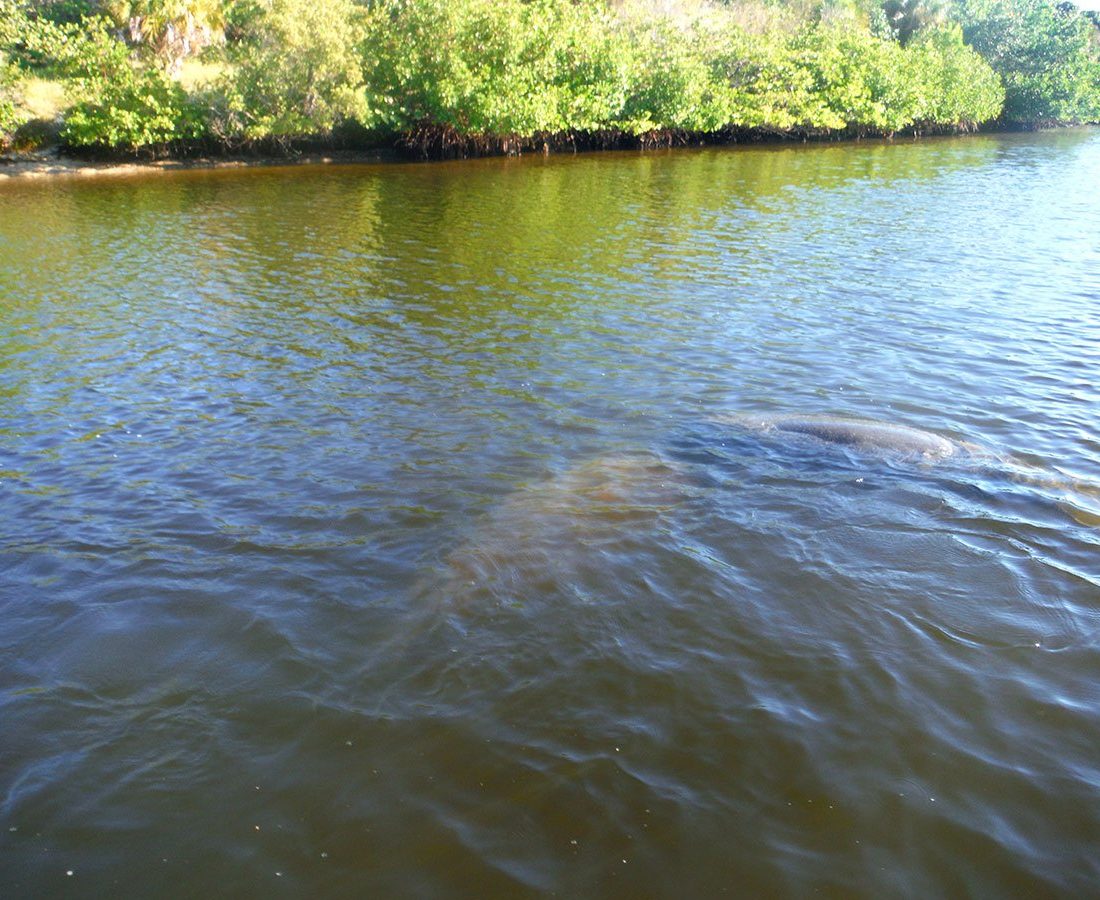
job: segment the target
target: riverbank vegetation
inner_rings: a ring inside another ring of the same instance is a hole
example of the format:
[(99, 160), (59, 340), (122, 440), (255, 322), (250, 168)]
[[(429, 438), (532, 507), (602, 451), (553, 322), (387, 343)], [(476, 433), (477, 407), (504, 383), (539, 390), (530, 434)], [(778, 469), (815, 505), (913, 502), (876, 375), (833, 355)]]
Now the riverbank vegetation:
[[(1042, 0), (666, 0), (0, 0), (0, 144), (32, 146), (52, 137), (71, 152), (156, 155), (228, 152), (269, 152), (320, 144), (360, 146), (395, 143), (428, 156), (569, 147), (648, 146), (693, 141), (971, 130), (985, 123), (1025, 126), (1100, 120), (1100, 21), (1068, 4)], [(36, 115), (26, 100), (27, 86), (47, 79), (64, 93), (52, 115)]]

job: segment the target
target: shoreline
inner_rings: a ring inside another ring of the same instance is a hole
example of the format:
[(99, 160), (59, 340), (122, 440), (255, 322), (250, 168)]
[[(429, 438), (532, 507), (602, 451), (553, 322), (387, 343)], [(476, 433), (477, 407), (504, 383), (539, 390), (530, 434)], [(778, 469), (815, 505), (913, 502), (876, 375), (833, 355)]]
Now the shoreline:
[[(127, 159), (84, 159), (64, 155), (56, 150), (25, 155), (13, 154), (0, 156), (0, 183), (57, 179), (107, 178), (193, 171), (210, 171), (330, 165), (361, 165), (394, 162), (439, 162), (503, 156), (553, 156), (595, 153), (626, 148), (577, 147), (571, 151), (564, 149), (531, 150), (527, 153), (483, 153), (457, 156), (417, 157), (392, 147), (377, 147), (370, 149), (317, 151), (283, 155), (178, 157), (153, 160)], [(812, 144), (856, 144), (864, 142), (895, 143), (901, 140), (907, 141), (1023, 133), (1039, 130), (1096, 129), (1100, 124), (1082, 123), (1044, 128), (1004, 127), (947, 133), (899, 134), (893, 136), (863, 135), (756, 136), (749, 140), (706, 140), (638, 147), (639, 152), (711, 146), (762, 148)]]
[(54, 154), (45, 154), (23, 157), (16, 155), (0, 157), (0, 183), (8, 181), (28, 181), (61, 178), (77, 179), (103, 177), (115, 177), (191, 171), (290, 167), (294, 166), (380, 163), (397, 159), (395, 151), (385, 149), (358, 151), (336, 151), (283, 156), (170, 158), (158, 160), (88, 160)]

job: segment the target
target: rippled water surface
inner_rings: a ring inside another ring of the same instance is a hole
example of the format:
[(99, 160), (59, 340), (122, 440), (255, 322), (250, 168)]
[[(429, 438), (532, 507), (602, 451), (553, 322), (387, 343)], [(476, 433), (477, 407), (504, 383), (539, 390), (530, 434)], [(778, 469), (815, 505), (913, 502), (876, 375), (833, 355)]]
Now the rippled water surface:
[[(1100, 133), (1035, 136), (221, 173), (0, 186), (0, 889), (2, 897), (230, 896), (523, 897), (1087, 895), (1100, 892)], [(856, 416), (928, 430), (961, 450), (941, 460), (744, 425), (783, 414)]]

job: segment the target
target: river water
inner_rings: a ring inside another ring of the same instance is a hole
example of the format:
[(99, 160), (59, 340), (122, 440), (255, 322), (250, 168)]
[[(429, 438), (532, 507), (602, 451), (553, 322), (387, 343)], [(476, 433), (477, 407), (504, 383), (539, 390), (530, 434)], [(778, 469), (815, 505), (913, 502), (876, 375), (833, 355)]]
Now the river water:
[[(5, 898), (157, 896), (560, 897), (1086, 895), (1100, 890), (1100, 132), (398, 165), (188, 173), (144, 179), (10, 183), (0, 190), (0, 892)], [(971, 448), (943, 461), (740, 426), (738, 415), (840, 414), (917, 427)]]

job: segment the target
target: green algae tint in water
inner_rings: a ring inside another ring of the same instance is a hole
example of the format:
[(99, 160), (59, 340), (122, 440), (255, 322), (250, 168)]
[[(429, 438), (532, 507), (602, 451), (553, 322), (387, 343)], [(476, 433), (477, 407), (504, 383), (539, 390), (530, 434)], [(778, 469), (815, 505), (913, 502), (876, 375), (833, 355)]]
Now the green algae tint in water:
[[(578, 897), (1088, 895), (1100, 891), (1100, 466), (1100, 203), (1100, 134), (1083, 131), (1019, 137), (235, 173), (2, 186), (0, 207), (0, 894), (7, 897), (236, 896)], [(941, 461), (738, 427), (730, 416), (854, 415), (917, 427), (977, 449)]]

